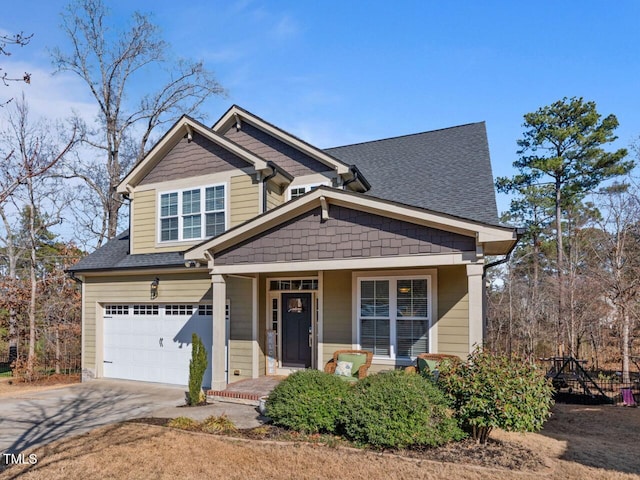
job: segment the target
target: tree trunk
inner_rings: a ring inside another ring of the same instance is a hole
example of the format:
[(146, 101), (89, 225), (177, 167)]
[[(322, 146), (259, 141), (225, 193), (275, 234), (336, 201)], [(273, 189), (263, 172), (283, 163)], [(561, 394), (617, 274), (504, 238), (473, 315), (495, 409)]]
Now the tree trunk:
[(623, 383), (630, 383), (630, 345), (630, 317), (626, 309), (623, 309), (622, 317), (623, 321), (622, 336), (622, 371), (623, 377), (622, 379)]
[(36, 299), (37, 295), (36, 270), (37, 261), (36, 254), (35, 209), (33, 203), (29, 207), (29, 223), (30, 245), (30, 281), (31, 283), (29, 309), (28, 315), (29, 321), (29, 343), (27, 367), (27, 374), (30, 379), (34, 377), (34, 368), (36, 336)]
[(558, 175), (555, 184), (555, 212), (557, 259), (558, 300), (557, 339), (557, 352), (560, 356), (564, 354), (563, 339), (564, 323), (563, 319), (564, 309), (563, 287), (564, 277), (564, 269), (563, 246), (561, 218), (561, 183)]
[(59, 325), (56, 325), (54, 330), (55, 338), (55, 373), (60, 375), (61, 371), (61, 359), (60, 344)]

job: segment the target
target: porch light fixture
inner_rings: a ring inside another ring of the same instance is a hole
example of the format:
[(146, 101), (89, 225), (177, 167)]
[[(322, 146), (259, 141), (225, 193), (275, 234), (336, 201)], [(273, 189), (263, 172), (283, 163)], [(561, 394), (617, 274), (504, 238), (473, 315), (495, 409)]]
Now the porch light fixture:
[(150, 287), (150, 296), (151, 300), (153, 300), (158, 297), (158, 292), (159, 278), (157, 277), (151, 282)]
[(400, 293), (405, 294), (412, 292), (410, 287), (399, 287), (398, 289)]

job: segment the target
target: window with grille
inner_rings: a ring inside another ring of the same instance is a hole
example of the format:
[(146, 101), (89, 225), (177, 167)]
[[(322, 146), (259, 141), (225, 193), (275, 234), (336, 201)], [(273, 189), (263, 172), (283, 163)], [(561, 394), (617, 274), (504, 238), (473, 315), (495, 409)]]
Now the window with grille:
[(105, 315), (128, 315), (129, 311), (129, 306), (127, 305), (106, 305), (105, 308)]
[(194, 311), (193, 305), (166, 305), (165, 310), (166, 315), (192, 315)]
[(199, 305), (198, 308), (198, 315), (205, 316), (212, 316), (212, 305)]
[(429, 351), (429, 330), (431, 322), (430, 277), (381, 277), (379, 278), (360, 278), (358, 285), (358, 307), (359, 341), (362, 348), (371, 351), (378, 356), (410, 358)]
[(159, 221), (159, 236), (160, 242), (191, 240), (198, 240), (216, 236), (226, 231), (226, 207), (225, 184), (163, 193), (159, 197), (160, 208)]
[(159, 313), (159, 309), (158, 305), (133, 305), (133, 315), (158, 315)]

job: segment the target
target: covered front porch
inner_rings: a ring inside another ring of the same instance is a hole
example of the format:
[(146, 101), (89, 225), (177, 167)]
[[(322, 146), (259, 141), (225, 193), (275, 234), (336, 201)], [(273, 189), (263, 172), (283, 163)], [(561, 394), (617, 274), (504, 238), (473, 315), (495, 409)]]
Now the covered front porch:
[(464, 357), (483, 339), (483, 255), (507, 253), (516, 241), (515, 231), (509, 228), (489, 226), (324, 187), (320, 188), (266, 213), (186, 252), (185, 259), (207, 262), (212, 278), (213, 291), (212, 390), (223, 390), (225, 385), (249, 378), (284, 375), (303, 368), (322, 368), (337, 349), (366, 349), (375, 353), (371, 371), (395, 368), (410, 364), (417, 354), (426, 352), (455, 354)]
[[(304, 368), (323, 369), (336, 350), (351, 349), (369, 349), (375, 353), (371, 372), (402, 367), (411, 364), (419, 353), (432, 352), (456, 354), (464, 358), (482, 339), (482, 264), (431, 265), (425, 268), (336, 270), (214, 275), (214, 317), (212, 390), (224, 390), (225, 385), (265, 376), (276, 378)], [(219, 299), (224, 299), (225, 322), (216, 321), (216, 311), (221, 307)], [(215, 351), (224, 352), (223, 358), (216, 358)]]

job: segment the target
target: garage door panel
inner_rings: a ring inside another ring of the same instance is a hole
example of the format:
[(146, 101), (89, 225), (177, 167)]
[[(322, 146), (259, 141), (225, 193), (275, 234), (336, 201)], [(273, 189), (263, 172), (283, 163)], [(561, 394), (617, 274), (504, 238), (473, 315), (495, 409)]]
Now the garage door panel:
[[(105, 377), (185, 385), (188, 385), (188, 371), (192, 348), (192, 333), (198, 334), (203, 341), (208, 355), (208, 367), (203, 379), (204, 387), (209, 387), (211, 376), (211, 354), (212, 316), (197, 315), (197, 308), (166, 308), (160, 305), (154, 314), (149, 314), (151, 309), (138, 307), (135, 315), (133, 306), (128, 306), (128, 314), (104, 316), (104, 366), (103, 373)], [(178, 314), (166, 315), (165, 311)]]

